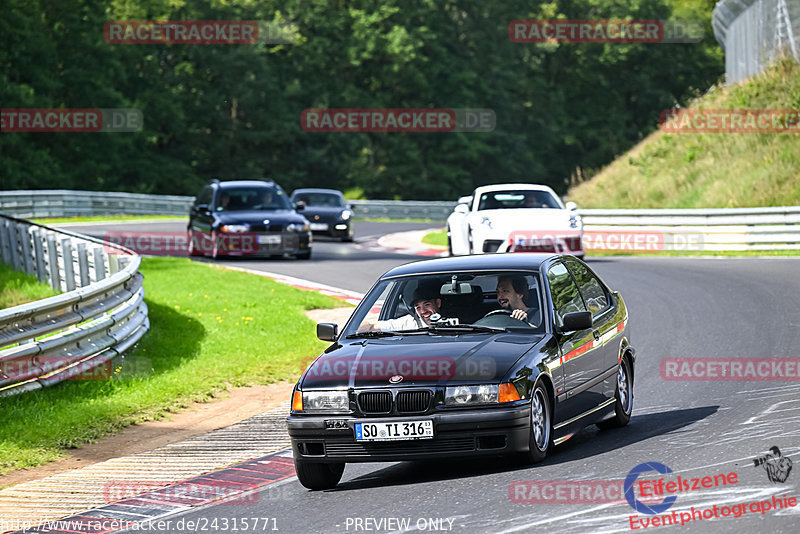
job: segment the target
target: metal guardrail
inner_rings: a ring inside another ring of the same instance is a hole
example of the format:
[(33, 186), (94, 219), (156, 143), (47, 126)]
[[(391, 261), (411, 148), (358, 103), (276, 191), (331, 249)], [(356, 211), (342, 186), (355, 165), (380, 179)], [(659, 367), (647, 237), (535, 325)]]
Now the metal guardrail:
[(194, 197), (184, 196), (155, 195), (118, 192), (104, 192), (61, 190), (23, 190), (21, 191), (0, 191), (0, 212), (25, 219), (55, 217), (101, 216), (126, 214), (131, 215), (149, 215), (153, 214), (187, 216)]
[(347, 202), (353, 206), (353, 211), (356, 217), (399, 219), (409, 218), (416, 219), (429, 219), (437, 221), (445, 221), (458, 203), (454, 202), (430, 201), (400, 201), (378, 200), (348, 200)]
[(35, 276), (62, 294), (0, 311), (0, 397), (16, 394), (54, 384), (64, 380), (95, 376), (98, 368), (110, 369), (112, 360), (122, 354), (140, 340), (149, 328), (148, 310), (143, 298), (142, 276), (138, 271), (141, 259), (127, 249), (85, 236), (61, 230), (55, 230), (20, 219), (0, 215), (0, 260), (15, 269)]
[(800, 62), (800, 3), (796, 0), (721, 0), (713, 10), (712, 25), (716, 37), (725, 52), (726, 73), (727, 83), (734, 83), (759, 73), (780, 54), (789, 54)]
[[(195, 197), (62, 190), (27, 190), (25, 191), (0, 191), (0, 211), (18, 217), (27, 219), (34, 218), (91, 216), (130, 214), (135, 215), (166, 215), (187, 216)], [(411, 218), (418, 218), (444, 221), (457, 202), (421, 201), (358, 200), (347, 200), (353, 206), (356, 217), (383, 217), (392, 219)]]
[(792, 250), (800, 249), (800, 206), (787, 207), (742, 208), (728, 209), (620, 209), (616, 210), (594, 209), (579, 210), (583, 220), (585, 232), (597, 235), (648, 235), (657, 237), (657, 242), (661, 250), (703, 251)]
[[(657, 209), (653, 210), (633, 209), (609, 210), (586, 209), (580, 210), (587, 232), (603, 233), (614, 232), (661, 232), (665, 249), (684, 250), (690, 245), (699, 250), (743, 250), (796, 249), (800, 240), (800, 207), (769, 207), (763, 208), (713, 209)], [(78, 191), (0, 191), (0, 211), (13, 211), (24, 217), (57, 217), (73, 215), (75, 206), (81, 205), (88, 210), (84, 215), (119, 214), (123, 213), (187, 215), (194, 197), (147, 195), (123, 193), (101, 193)], [(457, 203), (453, 201), (348, 200), (357, 217), (382, 217), (390, 219), (418, 218), (444, 222)]]

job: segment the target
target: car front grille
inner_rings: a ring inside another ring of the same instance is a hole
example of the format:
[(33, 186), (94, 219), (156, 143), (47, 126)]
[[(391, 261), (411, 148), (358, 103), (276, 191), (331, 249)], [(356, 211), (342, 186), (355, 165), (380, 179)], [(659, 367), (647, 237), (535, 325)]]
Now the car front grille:
[(400, 413), (419, 413), (427, 411), (432, 396), (430, 391), (412, 391), (410, 392), (399, 392), (396, 399), (397, 411)]
[(470, 452), (476, 450), (476, 442), (474, 437), (459, 437), (457, 438), (442, 438), (394, 442), (357, 442), (352, 438), (328, 438), (325, 442), (325, 450), (327, 458), (365, 457), (378, 458), (401, 454), (453, 453)]
[(392, 409), (392, 396), (390, 392), (386, 391), (381, 391), (377, 392), (361, 392), (358, 396), (358, 405), (362, 412), (366, 414), (383, 414), (390, 413)]
[(283, 224), (275, 224), (265, 225), (262, 224), (258, 225), (250, 225), (250, 232), (260, 232), (258, 233), (268, 232), (273, 233), (282, 232), (283, 228)]

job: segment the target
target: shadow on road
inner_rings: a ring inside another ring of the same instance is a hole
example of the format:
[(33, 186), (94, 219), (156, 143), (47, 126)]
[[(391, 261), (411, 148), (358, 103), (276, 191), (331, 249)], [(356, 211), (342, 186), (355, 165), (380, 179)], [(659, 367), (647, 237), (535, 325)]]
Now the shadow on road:
[(432, 461), (404, 462), (387, 467), (339, 484), (332, 492), (353, 490), (466, 478), (484, 475), (533, 469), (576, 461), (583, 461), (606, 452), (619, 451), (630, 445), (675, 431), (707, 418), (718, 411), (719, 405), (661, 412), (632, 417), (628, 426), (602, 432), (592, 425), (556, 448), (546, 460), (536, 466), (526, 465), (515, 457), (454, 458)]

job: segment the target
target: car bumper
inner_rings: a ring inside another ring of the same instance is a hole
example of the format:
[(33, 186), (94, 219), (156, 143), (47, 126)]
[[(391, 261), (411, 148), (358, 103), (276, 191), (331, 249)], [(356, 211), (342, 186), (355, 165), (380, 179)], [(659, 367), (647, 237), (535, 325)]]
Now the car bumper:
[(272, 233), (254, 233), (249, 235), (250, 239), (247, 244), (239, 247), (232, 246), (227, 250), (222, 247), (218, 250), (218, 256), (255, 257), (265, 257), (278, 255), (303, 253), (311, 248), (312, 238), (310, 232), (276, 232)]
[[(513, 407), (454, 411), (417, 416), (389, 417), (361, 417), (330, 415), (290, 415), (287, 419), (288, 432), (291, 438), (294, 458), (312, 462), (363, 462), (420, 460), (459, 456), (496, 455), (528, 451), (530, 430), (530, 403), (523, 402)], [(354, 422), (392, 422), (429, 419), (433, 421), (434, 435), (433, 439), (406, 440), (375, 442), (360, 442), (355, 440)], [(346, 428), (326, 428), (326, 422), (332, 420), (345, 424)]]
[(515, 236), (506, 239), (496, 248), (496, 252), (521, 252), (544, 253), (563, 253), (581, 256), (585, 254), (582, 231), (565, 231), (537, 231), (527, 234), (520, 232)]
[[(327, 221), (320, 223), (315, 223), (312, 226), (312, 231), (314, 234), (334, 237), (345, 237), (349, 235), (351, 227), (351, 221)], [(325, 227), (320, 226), (318, 225), (325, 225)]]

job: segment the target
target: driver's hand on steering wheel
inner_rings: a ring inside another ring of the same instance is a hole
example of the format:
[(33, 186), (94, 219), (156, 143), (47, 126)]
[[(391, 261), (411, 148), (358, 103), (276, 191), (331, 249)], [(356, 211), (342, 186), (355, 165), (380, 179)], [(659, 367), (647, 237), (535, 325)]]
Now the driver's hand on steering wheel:
[(512, 311), (511, 316), (512, 318), (517, 319), (522, 321), (526, 321), (527, 317), (527, 312), (521, 309), (516, 309)]

